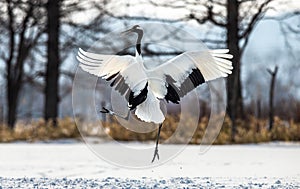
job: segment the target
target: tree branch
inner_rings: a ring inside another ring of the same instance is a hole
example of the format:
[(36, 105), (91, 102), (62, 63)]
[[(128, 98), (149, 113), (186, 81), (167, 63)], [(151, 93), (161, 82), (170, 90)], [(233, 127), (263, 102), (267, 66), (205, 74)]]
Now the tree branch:
[(218, 0), (216, 1), (212, 0), (212, 3), (217, 5), (225, 7), (226, 5), (226, 3), (223, 3)]
[(239, 39), (244, 39), (244, 42), (241, 48), (240, 49), (242, 55), (247, 45), (248, 44), (250, 35), (253, 30), (260, 19), (261, 20), (263, 18), (265, 13), (266, 13), (267, 9), (264, 10), (264, 9), (272, 0), (266, 0), (265, 2), (260, 5), (257, 11), (257, 12), (252, 18), (249, 23), (247, 27), (242, 34), (239, 35)]
[(162, 4), (157, 3), (156, 1), (150, 0), (149, 1), (149, 3), (153, 5), (153, 6), (160, 7), (174, 8), (174, 9), (178, 8), (182, 8), (182, 9), (186, 8), (186, 5), (176, 5), (176, 1), (170, 2)]
[(110, 17), (120, 20), (127, 20), (144, 21), (155, 21), (169, 23), (174, 23), (184, 21), (184, 18), (171, 20), (171, 19), (152, 18), (151, 17), (139, 16), (126, 16), (128, 15), (121, 16), (117, 16), (106, 10), (104, 10), (100, 7), (99, 6), (96, 8), (100, 9), (98, 8), (102, 9), (103, 14), (105, 14)]
[(240, 4), (248, 2), (255, 2), (255, 0), (241, 0), (237, 2)]
[(19, 32), (19, 37), (18, 54), (14, 71), (15, 71), (15, 75), (16, 79), (15, 82), (19, 83), (21, 80), (23, 75), (23, 71), (24, 61), (27, 57), (29, 52), (28, 45), (28, 43), (25, 38), (25, 34), (28, 28), (28, 23), (31, 16), (32, 16), (33, 6), (30, 2), (29, 4), (29, 8), (24, 19), (22, 23), (22, 29), (20, 33)]
[(267, 68), (268, 73), (272, 76), (276, 75), (278, 71), (278, 66), (275, 66), (274, 71), (270, 70), (272, 69)]
[(272, 16), (272, 17), (270, 16), (264, 17), (264, 20), (274, 20), (281, 21), (291, 18), (295, 16), (299, 16), (300, 14), (300, 10), (296, 10), (298, 11), (289, 12), (291, 13), (284, 14), (281, 16), (275, 16), (277, 17)]
[(15, 44), (15, 40), (14, 35), (15, 37), (14, 22), (14, 18), (12, 6), (10, 0), (6, 0), (7, 4), (7, 9), (9, 22), (8, 26), (9, 34), (9, 43), (10, 41), (9, 49), (9, 57), (8, 57), (6, 62), (7, 78), (8, 85), (10, 84), (11, 80), (11, 70), (12, 62), (14, 55)]
[(203, 24), (208, 21), (208, 17), (207, 16), (201, 19), (196, 17), (194, 13), (190, 13), (187, 18), (188, 19), (192, 19), (196, 21), (200, 24)]
[(214, 15), (215, 15), (212, 10), (213, 8), (213, 6), (208, 6), (208, 14), (207, 19), (214, 24), (220, 27), (226, 27), (226, 24), (224, 23), (219, 22), (216, 20)]
[(207, 15), (201, 19), (197, 17), (196, 17), (194, 13), (189, 14), (188, 19), (192, 19), (196, 21), (200, 24), (203, 24), (208, 21), (212, 22), (215, 25), (221, 27), (226, 27), (226, 24), (220, 22), (215, 19), (215, 13), (213, 13), (212, 8), (213, 10), (213, 6), (208, 6), (207, 9)]
[(266, 11), (263, 9), (272, 1), (274, 0), (266, 0), (265, 2), (260, 5), (258, 9), (256, 14), (254, 14), (254, 15), (250, 21), (247, 28), (244, 31), (239, 37), (240, 39), (244, 38), (248, 38), (250, 33), (252, 32), (254, 28), (258, 21), (262, 18)]

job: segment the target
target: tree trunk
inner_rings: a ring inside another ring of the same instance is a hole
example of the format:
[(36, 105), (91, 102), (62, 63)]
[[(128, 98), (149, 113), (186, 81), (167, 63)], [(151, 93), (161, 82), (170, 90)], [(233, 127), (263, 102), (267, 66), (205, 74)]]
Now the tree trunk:
[(268, 70), (270, 69), (266, 70), (270, 73), (271, 77), (271, 80), (269, 96), (269, 130), (272, 130), (273, 126), (274, 118), (274, 109), (273, 105), (274, 91), (276, 75), (278, 70), (278, 66), (276, 66), (274, 70), (275, 71)]
[[(7, 1), (7, 7), (9, 23), (8, 27), (9, 29), (9, 57), (6, 61), (6, 70), (7, 92), (7, 97), (8, 109), (7, 122), (9, 127), (12, 128), (14, 127), (16, 120), (17, 109), (19, 93), (22, 86), (24, 70), (24, 64), (29, 54), (30, 46), (26, 40), (26, 36), (27, 26), (33, 12), (33, 7), (31, 4), (26, 12), (26, 13), (22, 22), (22, 26), (19, 33), (16, 33), (14, 27), (15, 21), (13, 11), (13, 5), (11, 1)], [(17, 47), (15, 37), (18, 37), (19, 42)]]
[(257, 109), (256, 113), (257, 121), (257, 125), (256, 132), (258, 133), (260, 130), (260, 123), (259, 125), (261, 118), (261, 100), (259, 99), (257, 99), (257, 106), (256, 104)]
[(7, 95), (8, 109), (7, 122), (8, 126), (12, 129), (14, 126), (16, 121), (17, 101), (18, 92), (13, 90), (14, 86), (10, 85), (11, 81), (10, 81), (8, 86), (7, 87)]
[(238, 34), (239, 30), (238, 26), (239, 10), (239, 4), (237, 0), (227, 0), (227, 23), (226, 27), (227, 31), (227, 46), (233, 56), (232, 62), (233, 64), (233, 71), (231, 75), (229, 75), (227, 82), (227, 96), (228, 112), (230, 117), (232, 121), (232, 141), (234, 142), (236, 131), (236, 118), (243, 116), (243, 108), (241, 88), (240, 73), (240, 59), (239, 36)]
[(44, 116), (46, 121), (52, 120), (55, 126), (56, 124), (56, 119), (58, 116), (59, 92), (59, 86), (58, 82), (59, 76), (59, 65), (60, 61), (59, 56), (59, 37), (60, 15), (60, 0), (48, 0), (46, 5), (47, 11), (47, 32), (48, 36), (47, 47), (47, 61), (48, 59), (47, 66), (46, 76), (45, 99), (45, 103)]

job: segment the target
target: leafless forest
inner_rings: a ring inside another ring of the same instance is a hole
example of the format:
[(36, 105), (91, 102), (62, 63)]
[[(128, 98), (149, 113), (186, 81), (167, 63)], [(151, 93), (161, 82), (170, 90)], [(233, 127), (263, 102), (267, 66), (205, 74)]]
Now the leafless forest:
[[(125, 28), (135, 24), (156, 22), (169, 24), (181, 28), (193, 28), (193, 33), (211, 49), (222, 48), (228, 48), (233, 56), (233, 73), (227, 79), (227, 115), (223, 130), (226, 134), (225, 139), (220, 136), (218, 143), (226, 143), (228, 134), (231, 141), (243, 142), (242, 137), (247, 135), (247, 130), (255, 130), (261, 138), (266, 137), (270, 139), (286, 139), (282, 137), (267, 136), (267, 132), (279, 134), (284, 130), (289, 135), (291, 140), (300, 140), (300, 49), (300, 3), (296, 0), (292, 1), (284, 0), (212, 0), (160, 1), (148, 0), (123, 2), (119, 1), (94, 0), (90, 1), (68, 0), (0, 0), (0, 121), (2, 125), (2, 130), (8, 133), (13, 131), (18, 123), (25, 123), (27, 128), (34, 121), (38, 128), (45, 127), (47, 131), (52, 131), (44, 121), (38, 121), (42, 118), (52, 123), (54, 128), (67, 117), (73, 117), (72, 102), (72, 86), (75, 73), (78, 65), (75, 56), (79, 47), (88, 48), (92, 42), (97, 40), (121, 26)], [(198, 133), (194, 138), (194, 142), (201, 137), (202, 127), (210, 113), (210, 106), (207, 100), (208, 95), (204, 91), (203, 99), (199, 99), (201, 106), (201, 122)], [(148, 45), (144, 45), (142, 50), (145, 57), (157, 57), (162, 59), (181, 53), (176, 51), (166, 52), (153, 49)], [(136, 135), (126, 138), (115, 133), (116, 138), (123, 140), (136, 139)], [(179, 34), (176, 39), (183, 44), (188, 42)], [(99, 104), (104, 103), (105, 97), (99, 98)], [(139, 140), (155, 137), (150, 134)], [(99, 81), (99, 91), (105, 82)], [(168, 36), (162, 34), (162, 40), (166, 40)], [(73, 131), (69, 136), (78, 136)], [(75, 124), (68, 119), (67, 123)]]

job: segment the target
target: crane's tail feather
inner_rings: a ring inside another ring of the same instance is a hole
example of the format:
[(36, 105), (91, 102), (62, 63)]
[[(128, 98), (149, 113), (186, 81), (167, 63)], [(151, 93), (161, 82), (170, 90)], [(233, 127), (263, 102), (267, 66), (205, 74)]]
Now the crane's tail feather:
[(165, 118), (163, 113), (160, 108), (160, 102), (155, 96), (151, 90), (148, 90), (147, 98), (144, 102), (137, 106), (135, 113), (140, 120), (147, 122), (153, 122), (158, 124), (163, 122)]

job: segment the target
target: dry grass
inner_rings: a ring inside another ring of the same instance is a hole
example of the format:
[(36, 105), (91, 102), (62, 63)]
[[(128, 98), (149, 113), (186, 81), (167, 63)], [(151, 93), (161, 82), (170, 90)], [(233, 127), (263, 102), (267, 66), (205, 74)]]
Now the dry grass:
[[(296, 123), (293, 121), (284, 121), (275, 116), (274, 126), (271, 132), (268, 129), (268, 120), (258, 120), (251, 116), (248, 120), (239, 120), (234, 143), (256, 143), (272, 141), (300, 141), (300, 123)], [(23, 141), (52, 140), (64, 138), (79, 138), (80, 136), (74, 121), (72, 118), (67, 118), (58, 120), (58, 127), (53, 127), (51, 123), (47, 123), (43, 120), (33, 121), (31, 123), (27, 124), (19, 122), (13, 130), (9, 129), (5, 125), (0, 126), (0, 142)], [(145, 133), (139, 133), (128, 130), (114, 120), (110, 123), (103, 123), (104, 129), (99, 129), (96, 123), (92, 124), (92, 123), (87, 124), (83, 131), (87, 135), (102, 137), (106, 137), (107, 134), (116, 140), (129, 141), (141, 141), (154, 140), (156, 137), (157, 131)], [(168, 116), (165, 121), (161, 134), (161, 141), (166, 140), (170, 138), (178, 128), (178, 123), (179, 117), (175, 116)], [(231, 120), (226, 116), (223, 125), (223, 126), (214, 143), (215, 144), (231, 144)], [(203, 137), (208, 123), (208, 118), (204, 117), (199, 122), (197, 129), (194, 133), (190, 143), (195, 144), (201, 143)], [(168, 142), (172, 143), (182, 143), (189, 136), (193, 123), (192, 125), (187, 117), (184, 121), (184, 130), (178, 132), (174, 140)]]
[[(300, 141), (300, 123), (296, 123), (293, 121), (287, 121), (281, 120), (276, 116), (274, 124), (272, 131), (268, 131), (268, 120), (258, 120), (251, 116), (248, 120), (238, 120), (238, 125), (234, 143), (257, 143), (273, 141)], [(113, 138), (117, 140), (140, 140), (138, 141), (154, 140), (156, 136), (156, 131), (147, 133), (138, 133), (130, 131), (115, 122), (104, 124), (106, 128), (107, 133)], [(231, 137), (231, 123), (230, 118), (226, 117), (223, 124), (222, 128), (213, 144), (229, 144), (233, 143)], [(177, 128), (178, 117), (169, 117), (165, 121), (161, 132), (161, 140), (166, 140), (174, 133)], [(190, 142), (192, 144), (197, 144), (201, 143), (203, 137), (208, 123), (208, 118), (204, 117), (199, 122), (197, 129), (192, 138)], [(180, 132), (177, 136), (175, 141), (171, 141), (174, 143), (180, 143), (188, 136), (188, 132)], [(189, 131), (192, 124), (186, 123), (186, 131)]]
[(0, 125), (0, 142), (24, 141), (32, 142), (41, 140), (43, 141), (59, 139), (66, 138), (78, 138), (80, 135), (76, 126), (74, 122), (71, 118), (64, 118), (66, 119), (62, 119), (58, 120), (58, 124), (55, 128), (51, 122), (46, 123), (44, 120), (33, 121), (30, 123), (26, 123), (18, 122), (14, 129), (13, 130), (4, 125)]

